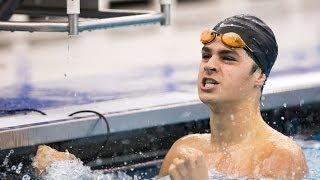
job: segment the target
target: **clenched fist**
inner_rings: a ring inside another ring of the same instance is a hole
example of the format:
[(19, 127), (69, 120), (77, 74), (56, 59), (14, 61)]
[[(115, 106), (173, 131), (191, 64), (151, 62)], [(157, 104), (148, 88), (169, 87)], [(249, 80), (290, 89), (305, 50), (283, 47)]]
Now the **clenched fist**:
[(201, 151), (191, 148), (186, 147), (182, 147), (178, 149), (178, 157), (174, 159), (172, 163), (169, 167), (169, 174), (172, 180), (208, 180), (208, 168), (203, 154)]
[(44, 145), (40, 145), (38, 148), (36, 156), (33, 159), (32, 165), (36, 170), (36, 171), (39, 175), (46, 170), (46, 168), (50, 166), (51, 165), (53, 161), (60, 160), (75, 160), (76, 158), (75, 156), (67, 151), (65, 152), (60, 152), (54, 149)]

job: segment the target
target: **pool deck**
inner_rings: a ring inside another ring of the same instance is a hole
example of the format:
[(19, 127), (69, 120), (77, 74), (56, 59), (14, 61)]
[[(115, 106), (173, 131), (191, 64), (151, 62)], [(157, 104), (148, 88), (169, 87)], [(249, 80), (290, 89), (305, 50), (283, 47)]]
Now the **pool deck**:
[[(5, 116), (0, 118), (0, 138), (1, 142), (7, 142), (0, 144), (0, 148), (4, 149), (34, 145), (62, 141), (107, 134), (107, 127), (105, 121), (94, 114), (88, 113), (79, 114), (72, 117), (67, 115), (80, 110), (92, 110), (100, 113), (105, 116), (109, 124), (111, 133), (165, 125), (207, 119), (209, 118), (209, 112), (206, 106), (199, 101), (195, 92), (185, 92), (173, 91), (134, 97), (117, 99), (87, 104), (53, 108), (43, 110), (48, 116), (31, 113), (25, 115)], [(309, 73), (275, 77), (269, 79), (263, 94), (262, 106), (262, 110), (274, 109), (283, 106), (289, 107), (312, 103), (320, 101), (320, 77), (320, 72), (311, 72)]]

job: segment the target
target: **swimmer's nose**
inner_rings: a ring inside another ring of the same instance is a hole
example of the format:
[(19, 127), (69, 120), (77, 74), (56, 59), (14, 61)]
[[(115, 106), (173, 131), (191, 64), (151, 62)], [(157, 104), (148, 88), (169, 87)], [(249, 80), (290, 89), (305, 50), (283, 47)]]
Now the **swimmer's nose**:
[(204, 66), (204, 71), (205, 69), (206, 73), (211, 74), (214, 72), (217, 72), (217, 69), (213, 67), (208, 66)]

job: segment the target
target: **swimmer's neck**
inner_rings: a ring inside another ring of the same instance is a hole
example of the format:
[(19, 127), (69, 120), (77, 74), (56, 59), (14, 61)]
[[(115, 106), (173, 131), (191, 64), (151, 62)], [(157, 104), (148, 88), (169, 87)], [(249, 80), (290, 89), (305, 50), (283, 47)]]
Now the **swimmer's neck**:
[(211, 140), (211, 144), (216, 147), (226, 147), (238, 144), (245, 142), (249, 142), (257, 135), (256, 130), (258, 129), (263, 130), (266, 125), (261, 115), (260, 108), (260, 102), (254, 99), (249, 99), (239, 102), (232, 102), (220, 104), (213, 104), (209, 105), (210, 111), (210, 118)]

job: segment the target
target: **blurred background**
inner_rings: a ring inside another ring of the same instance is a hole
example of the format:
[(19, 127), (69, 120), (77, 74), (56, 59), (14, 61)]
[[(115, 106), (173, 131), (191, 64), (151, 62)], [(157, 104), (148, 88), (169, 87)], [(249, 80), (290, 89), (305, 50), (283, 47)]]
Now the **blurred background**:
[[(200, 34), (204, 28), (212, 27), (225, 18), (238, 14), (250, 14), (258, 16), (269, 25), (274, 32), (279, 46), (279, 55), (264, 89), (267, 95), (262, 97), (262, 105), (266, 110), (261, 114), (272, 127), (287, 135), (292, 135), (305, 141), (296, 141), (302, 145), (310, 168), (310, 179), (319, 179), (320, 135), (319, 129), (320, 71), (320, 0), (173, 0), (171, 26), (150, 25), (132, 26), (105, 30), (85, 31), (76, 36), (69, 36), (67, 32), (62, 33), (28, 32), (12, 32), (0, 31), (0, 115), (10, 115), (7, 110), (20, 110), (24, 108), (31, 108), (46, 111), (50, 116), (44, 117), (39, 114), (3, 117), (0, 122), (0, 136), (5, 137), (2, 144), (8, 147), (13, 143), (28, 143), (26, 148), (11, 150), (0, 151), (0, 158), (5, 159), (0, 167), (0, 180), (3, 169), (9, 174), (20, 174), (21, 165), (18, 173), (7, 164), (10, 155), (10, 163), (31, 162), (30, 154), (35, 153), (35, 144), (47, 143), (61, 151), (67, 149), (92, 167), (99, 168), (114, 167), (162, 158), (175, 140), (189, 133), (209, 132), (209, 121), (205, 110), (200, 102), (193, 104), (197, 97), (196, 83), (201, 52)], [(81, 0), (88, 8), (101, 9), (160, 10), (159, 0)], [(85, 109), (92, 109), (105, 114), (112, 127), (112, 134), (105, 136), (105, 126), (95, 123), (97, 116), (84, 116), (82, 120), (65, 116), (69, 113)], [(24, 0), (25, 5), (35, 9), (46, 3), (54, 7), (66, 2), (62, 0)], [(50, 18), (38, 19), (21, 15), (13, 15), (11, 21), (42, 20), (46, 21)], [(151, 168), (154, 173), (147, 173), (154, 177), (159, 169), (158, 165)], [(12, 132), (11, 140), (6, 140), (7, 132)], [(107, 102), (78, 106), (78, 105), (102, 101)], [(0, 0), (0, 11), (1, 5), (5, 0)], [(119, 101), (107, 101), (120, 98)]]
[[(200, 32), (207, 27), (212, 27), (217, 23), (227, 17), (237, 14), (252, 14), (261, 18), (274, 30), (279, 46), (279, 55), (270, 78), (281, 74), (302, 73), (313, 71), (320, 71), (320, 23), (318, 19), (320, 14), (320, 0), (314, 0), (304, 1), (300, 0), (173, 0), (172, 24), (167, 27), (156, 25), (133, 26), (113, 29), (84, 32), (77, 36), (69, 37), (67, 33), (21, 32), (0, 32), (0, 85), (1, 109), (8, 109), (28, 107), (37, 108), (44, 108), (56, 106), (85, 103), (132, 96), (171, 91), (188, 91), (196, 93), (196, 82), (201, 46), (199, 39)], [(158, 0), (109, 0), (99, 4), (102, 8), (159, 10), (160, 6)], [(14, 16), (13, 19), (19, 20), (27, 18), (23, 16)]]

